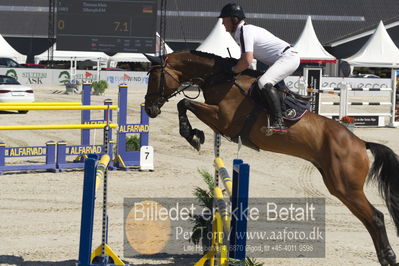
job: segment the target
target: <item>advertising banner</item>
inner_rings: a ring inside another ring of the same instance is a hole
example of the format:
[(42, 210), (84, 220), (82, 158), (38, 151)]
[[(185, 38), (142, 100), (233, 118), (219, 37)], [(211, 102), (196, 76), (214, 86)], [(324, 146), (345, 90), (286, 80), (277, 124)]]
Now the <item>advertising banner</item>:
[[(322, 77), (320, 85), (321, 89), (326, 88), (337, 88), (344, 83), (349, 85), (352, 88), (391, 88), (391, 79), (381, 78), (353, 78), (331, 77)], [(290, 76), (284, 79), (287, 86), (291, 90), (298, 91), (301, 77), (297, 76)]]
[[(307, 89), (311, 89), (313, 91), (317, 91), (321, 89), (322, 68), (304, 68), (306, 83), (307, 81)], [(317, 114), (319, 113), (319, 103), (320, 97), (319, 93), (308, 92), (308, 93), (312, 98), (310, 102), (310, 111)]]
[[(24, 68), (0, 68), (0, 75), (7, 75), (16, 78), (20, 83), (24, 85), (62, 86), (69, 80), (73, 79), (79, 82), (80, 84), (84, 82), (93, 82), (99, 80), (106, 80), (110, 88), (117, 87), (118, 85), (123, 83), (128, 85), (129, 87), (137, 89), (147, 89), (148, 79), (147, 72), (125, 71), (101, 71), (99, 72), (95, 70), (77, 70), (73, 78), (69, 69), (46, 69)], [(98, 72), (100, 76), (98, 78)]]

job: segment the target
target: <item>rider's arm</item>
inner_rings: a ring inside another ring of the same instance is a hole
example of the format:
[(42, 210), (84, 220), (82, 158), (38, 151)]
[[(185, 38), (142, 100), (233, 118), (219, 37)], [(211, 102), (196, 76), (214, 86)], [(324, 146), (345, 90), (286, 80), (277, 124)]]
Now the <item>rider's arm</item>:
[(232, 71), (235, 73), (239, 73), (245, 70), (252, 64), (253, 58), (253, 52), (246, 52), (242, 53), (240, 58), (236, 65), (232, 68)]

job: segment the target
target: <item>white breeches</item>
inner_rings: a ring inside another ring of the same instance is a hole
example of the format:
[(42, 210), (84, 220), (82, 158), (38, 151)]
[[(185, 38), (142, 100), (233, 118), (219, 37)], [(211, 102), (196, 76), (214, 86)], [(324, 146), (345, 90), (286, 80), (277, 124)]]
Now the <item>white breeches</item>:
[(300, 63), (300, 58), (297, 51), (293, 48), (290, 48), (282, 54), (276, 62), (268, 68), (268, 70), (259, 78), (258, 83), (260, 89), (262, 89), (266, 83), (271, 83), (273, 86), (290, 75), (297, 69)]

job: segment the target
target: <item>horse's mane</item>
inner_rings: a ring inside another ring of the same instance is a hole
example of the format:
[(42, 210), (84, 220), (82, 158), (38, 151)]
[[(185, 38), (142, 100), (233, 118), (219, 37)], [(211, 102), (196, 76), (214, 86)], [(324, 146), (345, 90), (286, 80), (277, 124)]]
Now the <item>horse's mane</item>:
[[(233, 66), (234, 65), (238, 62), (238, 59), (232, 58), (225, 58), (214, 54), (195, 50), (191, 50), (190, 53), (198, 56), (207, 58), (215, 60), (215, 64), (219, 65), (223, 65), (228, 64)], [(263, 73), (261, 72), (256, 70), (248, 69), (242, 73), (256, 78), (257, 77)]]

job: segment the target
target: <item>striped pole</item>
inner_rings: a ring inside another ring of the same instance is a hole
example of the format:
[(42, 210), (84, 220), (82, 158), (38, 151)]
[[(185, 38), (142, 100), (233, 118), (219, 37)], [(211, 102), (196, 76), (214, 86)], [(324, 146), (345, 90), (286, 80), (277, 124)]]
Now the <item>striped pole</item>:
[(230, 198), (231, 196), (232, 198), (232, 179), (228, 173), (228, 172), (224, 164), (222, 159), (219, 157), (217, 158), (215, 158), (214, 163), (219, 175), (219, 178), (220, 176), (222, 180), (225, 188)]
[(216, 205), (221, 216), (221, 217), (223, 224), (223, 230), (226, 236), (229, 235), (230, 231), (230, 212), (224, 199), (222, 190), (218, 187), (215, 187), (213, 192), (214, 198), (216, 202), (215, 205)]
[[(348, 88), (348, 91), (392, 91), (392, 88)], [(315, 90), (315, 92), (321, 91), (320, 92), (337, 91), (341, 91), (341, 88), (337, 88), (325, 87), (326, 88), (322, 88), (319, 90)], [(314, 89), (309, 88), (308, 87), (308, 91)]]
[(110, 161), (110, 156), (106, 153), (102, 155), (101, 158), (98, 163), (96, 173), (96, 190), (97, 192), (100, 183), (103, 178), (106, 171), (109, 163)]
[[(107, 167), (104, 168), (103, 175), (103, 201), (102, 224), (102, 232), (101, 251), (101, 255), (105, 260), (106, 264), (108, 262), (107, 258), (105, 256), (106, 252), (106, 246), (108, 242), (108, 225), (107, 202), (108, 194), (107, 196), (108, 175), (107, 166)], [(104, 150), (104, 154), (108, 154), (109, 150), (110, 138), (110, 134), (111, 130), (109, 124), (109, 116), (110, 110), (109, 108), (106, 112), (106, 118), (105, 116), (106, 126), (104, 127), (103, 140)]]
[(336, 95), (340, 95), (340, 93), (339, 92), (335, 92), (335, 88), (334, 91), (328, 90), (321, 90), (309, 88), (307, 88), (307, 92), (314, 93), (323, 93)]
[[(347, 102), (348, 105), (392, 105), (392, 103), (390, 102)], [(339, 105), (342, 103), (338, 102), (323, 102), (320, 104), (325, 105)]]

